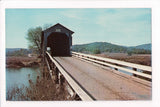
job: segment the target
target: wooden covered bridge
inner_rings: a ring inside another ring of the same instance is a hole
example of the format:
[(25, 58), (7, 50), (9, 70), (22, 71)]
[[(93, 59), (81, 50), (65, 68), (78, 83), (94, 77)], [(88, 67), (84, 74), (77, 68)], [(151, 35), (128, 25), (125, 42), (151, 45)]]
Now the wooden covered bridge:
[[(47, 65), (49, 73), (52, 79), (56, 81), (57, 79), (61, 85), (62, 78), (66, 80), (69, 86), (72, 90), (75, 93), (83, 100), (139, 100), (151, 100), (152, 98), (152, 70), (150, 66), (146, 66), (127, 62), (112, 59), (99, 57), (87, 54), (79, 53), (75, 52), (71, 52), (72, 40), (72, 35), (74, 32), (60, 24), (56, 24), (42, 32), (42, 42), (41, 46), (43, 50), (44, 61)], [(139, 78), (134, 76), (135, 73), (138, 76), (146, 79)], [(127, 73), (119, 72), (121, 71), (128, 72), (133, 75), (130, 75)], [(50, 47), (50, 52), (47, 51), (47, 47)]]
[(75, 33), (62, 25), (58, 23), (57, 24), (47, 29), (42, 32), (41, 41), (42, 39), (41, 46), (42, 50), (43, 48), (43, 53), (44, 55), (48, 47), (50, 49), (52, 57), (53, 56), (70, 56), (71, 54), (72, 38), (72, 34)]

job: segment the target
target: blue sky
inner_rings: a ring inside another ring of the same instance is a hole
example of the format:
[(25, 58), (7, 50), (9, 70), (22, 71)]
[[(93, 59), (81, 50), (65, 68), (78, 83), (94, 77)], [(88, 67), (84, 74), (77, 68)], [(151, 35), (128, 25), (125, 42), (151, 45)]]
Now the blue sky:
[(60, 9), (6, 9), (6, 44), (6, 48), (26, 48), (28, 47), (28, 43), (26, 39), (25, 39), (27, 32), (28, 28), (34, 28), (39, 26), (43, 26), (42, 27), (46, 24), (51, 24), (53, 25), (57, 23), (60, 23), (75, 32), (73, 35), (73, 44), (81, 44), (95, 42), (107, 42), (120, 45), (127, 46), (134, 46), (142, 44), (151, 43), (151, 9), (149, 8), (108, 8), (94, 9), (90, 8), (82, 9), (76, 9), (72, 8), (68, 9), (58, 8)]

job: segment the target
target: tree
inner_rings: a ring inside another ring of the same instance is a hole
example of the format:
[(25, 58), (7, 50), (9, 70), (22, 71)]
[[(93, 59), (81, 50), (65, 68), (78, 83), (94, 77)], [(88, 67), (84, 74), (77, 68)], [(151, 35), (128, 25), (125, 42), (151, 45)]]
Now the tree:
[(35, 28), (30, 28), (28, 31), (26, 39), (28, 40), (29, 44), (29, 49), (33, 50), (35, 52), (40, 54), (41, 52), (41, 37), (42, 27), (37, 27)]
[(52, 26), (52, 24), (44, 24), (43, 26), (43, 30), (45, 30)]
[(127, 51), (128, 56), (131, 56), (132, 55), (132, 51)]
[(100, 54), (101, 53), (100, 49), (96, 49), (92, 51), (94, 52), (92, 53), (96, 54)]

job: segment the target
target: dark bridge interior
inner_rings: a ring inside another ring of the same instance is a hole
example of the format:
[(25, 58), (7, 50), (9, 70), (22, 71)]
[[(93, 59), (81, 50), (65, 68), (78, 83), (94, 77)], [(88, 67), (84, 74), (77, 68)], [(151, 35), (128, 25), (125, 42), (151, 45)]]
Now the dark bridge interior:
[(47, 37), (47, 47), (50, 47), (51, 51), (50, 49), (51, 52), (51, 55), (54, 56), (70, 56), (70, 50), (69, 41), (69, 37), (64, 33), (55, 32), (51, 34)]

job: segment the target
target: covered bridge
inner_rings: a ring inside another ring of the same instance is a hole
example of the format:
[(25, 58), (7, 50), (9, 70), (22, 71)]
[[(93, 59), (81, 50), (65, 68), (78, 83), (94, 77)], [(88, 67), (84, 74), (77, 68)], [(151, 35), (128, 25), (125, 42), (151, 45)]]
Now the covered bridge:
[(58, 23), (56, 25), (52, 26), (49, 28), (43, 31), (42, 30), (41, 43), (42, 54), (44, 55), (46, 50), (47, 50), (48, 46), (50, 49), (51, 55), (54, 56), (70, 56), (71, 54), (72, 38), (72, 34), (75, 33), (62, 25)]

